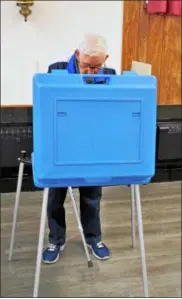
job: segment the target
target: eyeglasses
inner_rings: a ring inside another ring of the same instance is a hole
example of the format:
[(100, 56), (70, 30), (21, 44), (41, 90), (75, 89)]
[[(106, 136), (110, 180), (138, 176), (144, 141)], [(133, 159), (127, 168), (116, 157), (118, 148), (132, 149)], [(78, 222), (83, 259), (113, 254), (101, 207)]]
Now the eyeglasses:
[(91, 66), (91, 65), (78, 62), (78, 66), (83, 69), (86, 70), (90, 69), (91, 70), (100, 70), (98, 69), (102, 68), (103, 64), (95, 65), (96, 66)]

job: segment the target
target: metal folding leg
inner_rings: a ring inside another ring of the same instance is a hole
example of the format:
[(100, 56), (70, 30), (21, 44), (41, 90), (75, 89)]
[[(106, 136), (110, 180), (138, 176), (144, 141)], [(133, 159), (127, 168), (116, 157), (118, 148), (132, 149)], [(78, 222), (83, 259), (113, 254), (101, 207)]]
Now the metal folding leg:
[(145, 297), (149, 297), (148, 290), (147, 272), (146, 259), (144, 242), (143, 227), (142, 214), (141, 209), (141, 205), (140, 194), (139, 185), (135, 185), (134, 188), (135, 189), (136, 203), (137, 216), (138, 226), (139, 240), (141, 257), (142, 267), (143, 282), (144, 294)]
[(25, 161), (24, 161), (26, 158), (26, 152), (24, 151), (21, 152), (21, 157), (17, 159), (20, 161), (19, 168), (18, 179), (17, 183), (17, 187), (15, 201), (13, 216), (13, 220), (11, 236), (10, 243), (9, 255), (8, 260), (11, 261), (12, 259), (13, 252), (14, 246), (15, 235), (17, 219), (18, 212), (19, 206), (20, 195), (22, 186), (23, 174)]
[(130, 186), (131, 196), (131, 225), (132, 241), (132, 246), (134, 249), (135, 245), (136, 229), (135, 211), (135, 189), (134, 185), (132, 185)]
[(78, 228), (80, 232), (84, 248), (88, 264), (88, 267), (93, 267), (93, 263), (89, 254), (85, 238), (82, 225), (80, 219), (78, 212), (77, 206), (76, 203), (73, 192), (71, 187), (68, 188), (69, 192), (71, 198), (74, 211), (78, 226)]
[(42, 256), (44, 241), (45, 226), (46, 222), (47, 212), (47, 207), (49, 191), (49, 188), (45, 188), (43, 194), (42, 209), (40, 223), (39, 238), (37, 252), (37, 257), (35, 275), (34, 286), (33, 297), (38, 297), (39, 286), (40, 278), (40, 274), (41, 266)]

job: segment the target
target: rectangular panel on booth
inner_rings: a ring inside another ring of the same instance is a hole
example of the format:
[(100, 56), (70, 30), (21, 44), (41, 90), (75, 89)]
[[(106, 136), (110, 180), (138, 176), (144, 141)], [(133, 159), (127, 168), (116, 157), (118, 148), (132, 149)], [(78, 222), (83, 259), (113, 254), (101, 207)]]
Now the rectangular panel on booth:
[(38, 187), (65, 187), (70, 186), (75, 187), (82, 186), (140, 184), (149, 183), (155, 172), (156, 115), (157, 103), (157, 89), (156, 78), (152, 76), (141, 76), (131, 72), (126, 72), (122, 75), (87, 75), (67, 74), (62, 70), (48, 74), (36, 74), (33, 79), (33, 131), (34, 151), (32, 155), (34, 183)]

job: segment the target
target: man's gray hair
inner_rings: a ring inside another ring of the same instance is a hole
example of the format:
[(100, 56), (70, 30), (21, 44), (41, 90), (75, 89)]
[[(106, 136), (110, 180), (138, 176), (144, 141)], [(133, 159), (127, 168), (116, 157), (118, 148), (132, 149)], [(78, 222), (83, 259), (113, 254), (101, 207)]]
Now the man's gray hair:
[(107, 44), (105, 38), (99, 35), (93, 34), (88, 34), (87, 36), (86, 34), (83, 41), (80, 45), (78, 49), (81, 54), (85, 54), (90, 56), (94, 56), (100, 54), (108, 55), (107, 54)]

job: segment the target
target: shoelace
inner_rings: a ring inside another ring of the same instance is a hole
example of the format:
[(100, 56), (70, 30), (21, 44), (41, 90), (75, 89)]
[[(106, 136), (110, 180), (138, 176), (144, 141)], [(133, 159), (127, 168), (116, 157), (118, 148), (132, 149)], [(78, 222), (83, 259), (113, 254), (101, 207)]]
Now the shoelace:
[(56, 245), (54, 244), (50, 244), (48, 250), (51, 251), (55, 251), (56, 247)]
[(104, 244), (102, 242), (98, 242), (100, 243), (97, 243), (97, 246), (99, 249), (104, 247)]

